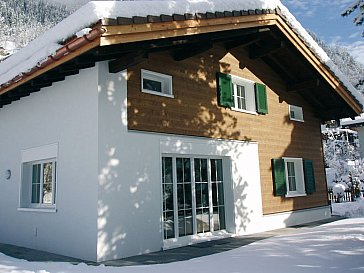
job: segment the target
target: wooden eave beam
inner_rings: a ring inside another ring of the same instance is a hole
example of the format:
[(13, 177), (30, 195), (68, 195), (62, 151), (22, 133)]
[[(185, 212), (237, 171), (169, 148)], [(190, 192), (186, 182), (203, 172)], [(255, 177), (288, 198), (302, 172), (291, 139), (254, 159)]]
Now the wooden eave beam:
[(19, 98), (23, 97), (28, 96), (33, 92), (29, 91), (23, 91), (21, 92), (13, 92), (15, 93), (11, 92), (7, 93), (9, 98), (14, 98), (19, 97)]
[(183, 47), (180, 49), (174, 51), (172, 55), (173, 55), (173, 59), (176, 61), (181, 61), (186, 59), (197, 55), (207, 51), (210, 50), (213, 46), (214, 45), (210, 42), (206, 42), (208, 43), (202, 43), (187, 45)]
[(127, 43), (125, 44), (118, 44), (100, 47), (96, 50), (98, 55), (102, 58), (118, 59), (128, 54), (138, 51), (142, 51), (150, 53), (170, 50), (176, 52), (182, 53), (183, 49), (191, 46), (192, 50), (196, 50), (207, 42), (212, 44), (216, 42), (236, 41), (248, 34), (258, 32), (258, 27), (253, 29), (241, 29), (229, 31), (223, 31), (216, 33), (207, 33), (195, 35), (170, 37), (163, 39), (151, 40)]
[(260, 47), (251, 47), (249, 51), (249, 57), (252, 59), (258, 59), (271, 54), (279, 50), (285, 46), (285, 45), (283, 41), (276, 41), (272, 43), (268, 43), (264, 46)]
[(355, 112), (352, 112), (345, 109), (336, 108), (334, 109), (330, 109), (322, 110), (319, 112), (317, 112), (317, 115), (325, 120), (332, 119), (338, 119), (348, 117), (354, 118), (355, 116)]
[(136, 65), (143, 61), (147, 59), (147, 55), (143, 52), (133, 52), (135, 53), (126, 54), (118, 59), (110, 61), (109, 61), (108, 65), (110, 74), (111, 73), (117, 73), (128, 68), (129, 67)]
[(48, 87), (52, 85), (52, 82), (50, 81), (45, 81), (39, 80), (41, 81), (31, 81), (29, 85), (28, 89), (31, 88), (41, 88)]
[(275, 14), (263, 14), (259, 15), (254, 15), (206, 19), (195, 19), (179, 21), (163, 22), (141, 24), (123, 25), (119, 25), (101, 26), (106, 30), (100, 39), (100, 45), (105, 46), (115, 44), (149, 40), (153, 40), (172, 37), (182, 36), (186, 36), (230, 30), (247, 28), (262, 27), (273, 25), (278, 16)]
[(318, 79), (312, 79), (314, 80), (310, 80), (294, 84), (289, 85), (287, 88), (287, 92), (303, 92), (310, 89), (317, 88), (320, 86), (320, 80)]
[(74, 75), (79, 73), (79, 69), (70, 70), (66, 71), (64, 71), (60, 69), (61, 70), (51, 71), (46, 73), (45, 75), (45, 79), (47, 80), (51, 80), (52, 78), (56, 78), (61, 76), (65, 76), (65, 77)]
[(95, 61), (81, 62), (78, 59), (74, 60), (73, 60), (68, 63), (61, 66), (59, 66), (59, 71), (67, 73), (67, 72), (72, 71), (89, 68), (95, 66)]
[(279, 60), (277, 60), (279, 59), (272, 54), (271, 55), (263, 57), (266, 64), (267, 63), (273, 70), (277, 70), (277, 73), (283, 75), (283, 78), (289, 77), (289, 82), (296, 82), (297, 80), (296, 76), (292, 73), (292, 71), (281, 63)]
[(233, 41), (227, 42), (225, 44), (225, 49), (227, 50), (231, 50), (238, 47), (245, 47), (255, 43), (261, 40), (260, 39), (259, 37), (251, 37), (254, 35), (249, 35), (249, 37), (242, 37), (241, 39)]
[(228, 50), (235, 49), (233, 48), (240, 47), (244, 47), (257, 42), (261, 40), (262, 34), (272, 31), (271, 30), (270, 28), (260, 28), (258, 29), (254, 29), (243, 36), (237, 38), (231, 41), (225, 42), (225, 48)]
[(326, 109), (327, 107), (328, 106), (323, 103), (325, 102), (322, 102), (315, 96), (311, 90), (306, 90), (302, 92), (302, 96), (308, 101), (312, 103), (315, 107), (315, 109)]

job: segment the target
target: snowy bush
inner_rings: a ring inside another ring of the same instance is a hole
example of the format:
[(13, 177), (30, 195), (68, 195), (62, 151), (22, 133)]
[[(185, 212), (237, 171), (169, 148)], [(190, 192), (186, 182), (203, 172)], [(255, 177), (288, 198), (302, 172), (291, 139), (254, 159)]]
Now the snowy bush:
[(338, 197), (342, 197), (344, 194), (346, 189), (348, 189), (348, 187), (345, 183), (341, 182), (336, 184), (335, 184), (332, 189), (334, 195)]
[(341, 202), (341, 201), (345, 194), (345, 192), (348, 187), (345, 183), (341, 182), (340, 182), (336, 184), (335, 184), (332, 189), (333, 194), (337, 201), (337, 202)]

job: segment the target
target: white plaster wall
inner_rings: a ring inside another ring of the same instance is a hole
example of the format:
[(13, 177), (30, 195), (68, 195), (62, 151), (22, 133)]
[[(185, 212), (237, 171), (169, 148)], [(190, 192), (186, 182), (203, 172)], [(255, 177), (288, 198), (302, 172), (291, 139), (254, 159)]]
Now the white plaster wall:
[(98, 214), (98, 261), (107, 260), (130, 256), (162, 249), (163, 243), (161, 221), (162, 202), (161, 193), (161, 153), (173, 153), (226, 156), (231, 158), (230, 183), (232, 191), (226, 193), (226, 208), (229, 220), (228, 231), (237, 234), (242, 234), (253, 231), (254, 223), (258, 223), (262, 216), (262, 208), (257, 143), (211, 140), (204, 138), (197, 138), (128, 131), (126, 121), (127, 90), (126, 81), (126, 73), (108, 74), (107, 63), (99, 63), (99, 181)]
[[(81, 70), (80, 74), (68, 77), (63, 81), (55, 83), (51, 86), (0, 109), (0, 172), (7, 169), (12, 171), (11, 180), (0, 179), (0, 242), (24, 246), (89, 260), (96, 260), (97, 182), (97, 122), (98, 118), (97, 109), (97, 68)], [(53, 143), (58, 143), (57, 174), (57, 212), (44, 212), (18, 211), (19, 201), (21, 163), (21, 151)]]
[(319, 207), (315, 208), (300, 210), (288, 212), (279, 213), (268, 215), (263, 216), (259, 226), (257, 226), (256, 232), (260, 232), (293, 226), (316, 221), (331, 218), (331, 213), (330, 206)]

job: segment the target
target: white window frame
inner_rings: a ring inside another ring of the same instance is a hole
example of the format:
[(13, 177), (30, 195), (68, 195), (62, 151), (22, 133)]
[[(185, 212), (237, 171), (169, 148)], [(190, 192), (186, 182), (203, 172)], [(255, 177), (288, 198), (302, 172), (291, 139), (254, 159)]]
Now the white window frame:
[[(234, 107), (231, 108), (235, 111), (247, 113), (257, 115), (256, 108), (255, 87), (255, 82), (250, 80), (245, 79), (237, 76), (231, 75), (232, 80), (233, 90)], [(245, 91), (245, 99), (246, 109), (240, 108), (238, 108), (237, 86), (237, 85), (242, 86), (244, 87)]]
[[(291, 197), (306, 196), (304, 176), (303, 163), (303, 159), (301, 158), (294, 158), (284, 157), (285, 172), (286, 180), (286, 184), (287, 192), (286, 197)], [(294, 163), (295, 178), (296, 186), (296, 190), (294, 191), (290, 190), (290, 189), (287, 166), (287, 162), (291, 162)]]
[[(141, 86), (142, 92), (155, 95), (163, 96), (165, 97), (174, 98), (172, 86), (172, 76), (151, 71), (147, 70), (141, 69)], [(144, 79), (152, 80), (153, 81), (160, 82), (161, 84), (161, 92), (155, 91), (148, 89), (144, 86)]]
[[(56, 212), (56, 205), (58, 182), (58, 165), (57, 161), (58, 151), (58, 143), (56, 143), (28, 149), (21, 152), (21, 181), (19, 202), (19, 206), (18, 211), (25, 211), (48, 212)], [(43, 168), (44, 164), (52, 162), (52, 202), (48, 204), (49, 203), (43, 203)], [(32, 178), (33, 166), (37, 164), (41, 164), (39, 198), (39, 203), (32, 203)]]
[[(302, 107), (297, 106), (293, 105), (289, 105), (289, 114), (290, 120), (301, 122), (304, 122), (303, 111)], [(294, 113), (295, 117), (290, 116), (292, 111)]]

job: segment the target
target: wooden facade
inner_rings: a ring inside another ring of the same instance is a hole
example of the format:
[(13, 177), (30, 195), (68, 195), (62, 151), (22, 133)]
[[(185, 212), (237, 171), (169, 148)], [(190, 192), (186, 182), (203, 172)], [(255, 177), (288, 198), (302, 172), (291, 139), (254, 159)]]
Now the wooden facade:
[[(199, 55), (180, 61), (174, 61), (168, 51), (150, 54), (148, 59), (128, 69), (128, 130), (134, 130), (172, 134), (247, 141), (253, 141), (258, 142), (263, 206), (263, 213), (268, 214), (328, 205), (323, 159), (319, 117), (315, 117), (314, 110), (309, 101), (304, 100), (298, 93), (288, 92), (285, 81), (260, 59), (251, 59), (245, 49), (238, 48), (228, 52), (224, 47), (217, 44), (211, 49)], [(257, 82), (263, 83), (267, 86), (268, 108), (268, 115), (257, 115), (239, 112), (218, 106), (217, 99), (216, 72), (224, 72)], [(271, 159), (285, 156), (304, 158), (313, 160), (316, 180), (316, 192), (304, 197), (286, 198), (273, 196), (273, 187), (271, 163)], [(173, 76), (173, 98), (164, 97), (141, 92), (141, 68)], [(290, 121), (288, 109), (289, 104), (303, 107), (304, 122)]]

